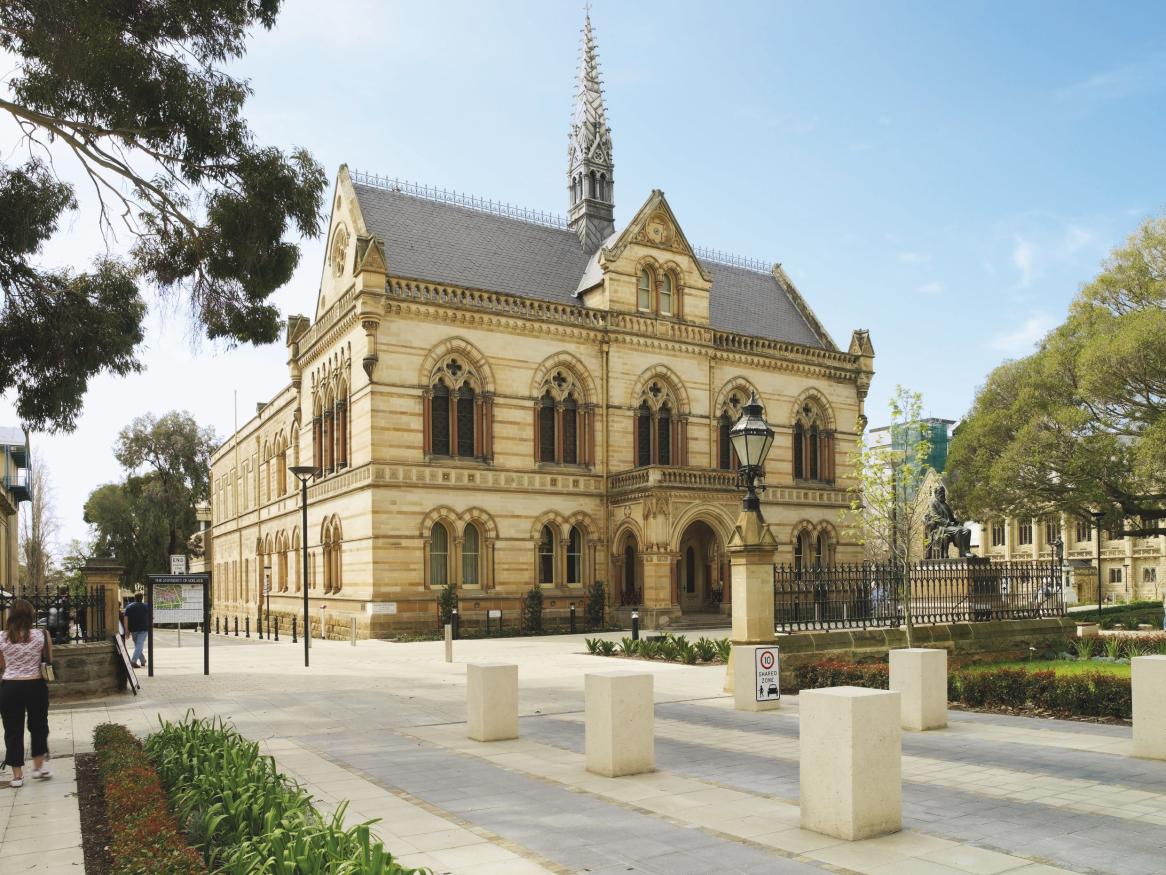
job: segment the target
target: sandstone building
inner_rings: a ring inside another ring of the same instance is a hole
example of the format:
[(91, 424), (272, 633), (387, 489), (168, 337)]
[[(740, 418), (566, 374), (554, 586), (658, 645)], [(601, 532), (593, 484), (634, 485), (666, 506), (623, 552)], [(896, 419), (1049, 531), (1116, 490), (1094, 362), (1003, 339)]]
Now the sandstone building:
[[(606, 583), (612, 610), (639, 604), (646, 620), (723, 610), (728, 597), (727, 542), (741, 502), (727, 432), (753, 391), (778, 435), (767, 464), (763, 512), (775, 529), (783, 561), (858, 560), (862, 547), (844, 540), (839, 519), (853, 481), (850, 462), (875, 356), (867, 332), (855, 331), (845, 351), (837, 347), (782, 268), (693, 248), (662, 192), (653, 190), (624, 228), (614, 225), (614, 161), (592, 30), (587, 20), (569, 143), (566, 220), (341, 169), (332, 196), (326, 255), (314, 317), (290, 316), (287, 325), (289, 382), (217, 450), (212, 461), (212, 523), (208, 548), (216, 614), (255, 617), (263, 608), (263, 582), (271, 579), (270, 610), (287, 621), (301, 609), (305, 577), (315, 626), (322, 616), (333, 633), (346, 634), (353, 616), (364, 634), (436, 625), (436, 592), (450, 582), (459, 589), (462, 615), (471, 621), (498, 607), (513, 625), (521, 597), (533, 586), (544, 586), (546, 612), (561, 615), (597, 580)], [(301, 569), (300, 494), (288, 468), (301, 463), (321, 469), (309, 487), (308, 570)]]
[(11, 594), (19, 592), (19, 503), (32, 500), (29, 462), (28, 434), (19, 428), (0, 426), (0, 590)]

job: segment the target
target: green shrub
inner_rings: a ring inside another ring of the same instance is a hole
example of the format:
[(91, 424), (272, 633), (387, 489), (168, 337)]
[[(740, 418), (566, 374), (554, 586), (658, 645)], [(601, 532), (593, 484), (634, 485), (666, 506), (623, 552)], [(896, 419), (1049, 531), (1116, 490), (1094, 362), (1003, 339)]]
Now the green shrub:
[(148, 760), (139, 741), (123, 725), (101, 724), (94, 730), (94, 747), (104, 791), (111, 842), (109, 850), (114, 874), (119, 875), (184, 875), (207, 872), (206, 866), (196, 850), (188, 845), (170, 808), (164, 788), (158, 774)]
[(452, 612), (458, 606), (457, 591), (452, 582), (441, 589), (438, 597), (438, 601), (440, 620), (442, 626), (452, 623)]
[(1091, 658), (1095, 650), (1096, 644), (1096, 639), (1092, 637), (1079, 637), (1073, 642), (1075, 655), (1080, 659), (1087, 659)]
[(346, 829), (342, 826), (347, 803), (341, 803), (334, 815), (325, 818), (314, 808), (307, 792), (277, 771), (272, 757), (260, 755), (258, 745), (246, 739), (220, 720), (198, 720), (189, 714), (179, 723), (163, 722), (160, 730), (149, 737), (144, 748), (167, 786), (189, 836), (199, 845), (209, 866), (222, 873), (294, 873), (298, 875), (381, 875), (405, 875), (424, 871), (402, 867), (372, 834), (368, 822)]
[(622, 637), (620, 644), (620, 651), (623, 656), (633, 656), (637, 653), (640, 642), (629, 637)]
[(1113, 659), (1120, 658), (1122, 651), (1122, 639), (1117, 636), (1107, 636), (1103, 642), (1103, 649), (1105, 656)]
[(595, 638), (585, 638), (585, 643), (588, 653), (593, 655), (598, 653), (601, 639)]
[(888, 687), (889, 677), (888, 666), (884, 663), (856, 664), (835, 660), (825, 660), (803, 665), (793, 669), (797, 690), (841, 686), (858, 686), (883, 689)]
[(731, 642), (729, 638), (724, 638), (714, 641), (718, 657), (727, 663), (728, 662), (731, 650)]
[(676, 641), (665, 635), (657, 644), (658, 653), (660, 657), (665, 660), (673, 660), (677, 658), (678, 652), (678, 647)]
[(709, 662), (716, 658), (717, 654), (717, 648), (715, 642), (706, 637), (702, 636), (695, 642), (693, 646), (699, 659), (705, 662)]
[(638, 654), (643, 658), (651, 660), (660, 656), (660, 642), (643, 639), (639, 641)]
[(539, 585), (533, 585), (523, 598), (522, 614), (523, 618), (523, 629), (529, 632), (538, 632), (542, 630), (543, 592)]
[(596, 580), (588, 589), (586, 594), (585, 615), (588, 628), (593, 631), (603, 628), (606, 602), (606, 594), (605, 583)]
[(600, 655), (607, 656), (613, 656), (616, 650), (616, 643), (609, 640), (600, 640), (598, 646)]

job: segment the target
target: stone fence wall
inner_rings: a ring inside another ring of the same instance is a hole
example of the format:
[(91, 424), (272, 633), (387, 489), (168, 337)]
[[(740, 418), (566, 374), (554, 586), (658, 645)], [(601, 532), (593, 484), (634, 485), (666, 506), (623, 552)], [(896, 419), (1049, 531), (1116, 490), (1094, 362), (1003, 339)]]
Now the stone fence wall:
[[(946, 649), (949, 654), (949, 666), (953, 668), (976, 663), (1029, 658), (1049, 651), (1062, 650), (1064, 641), (1076, 637), (1076, 626), (1073, 618), (1055, 618), (919, 626), (914, 628), (914, 646)], [(795, 690), (794, 670), (801, 665), (830, 659), (848, 662), (886, 661), (889, 650), (907, 647), (906, 632), (899, 628), (878, 628), (784, 634), (777, 637), (781, 658), (781, 684), (784, 689)]]
[(125, 688), (123, 670), (119, 668), (120, 658), (112, 641), (53, 646), (53, 662), (56, 681), (49, 686), (52, 703), (99, 697), (119, 692)]

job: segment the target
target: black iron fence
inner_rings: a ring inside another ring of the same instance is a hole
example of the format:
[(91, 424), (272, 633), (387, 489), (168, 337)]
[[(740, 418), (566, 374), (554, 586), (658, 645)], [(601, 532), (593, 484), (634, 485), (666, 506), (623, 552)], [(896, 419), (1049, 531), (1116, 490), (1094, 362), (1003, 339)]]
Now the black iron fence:
[(14, 595), (0, 591), (0, 628), (5, 624), (9, 608), (15, 598), (22, 598), (32, 604), (36, 620), (36, 627), (47, 629), (53, 642), (57, 644), (87, 642), (108, 640), (113, 631), (106, 628), (105, 601), (105, 586), (90, 586), (82, 590), (36, 591)]
[(897, 626), (905, 622), (905, 605), (909, 604), (913, 623), (921, 625), (1059, 616), (1066, 612), (1059, 565), (1055, 562), (1028, 561), (1004, 562), (942, 560), (920, 562), (906, 567), (890, 563), (864, 563), (806, 567), (774, 566), (775, 627), (779, 631)]

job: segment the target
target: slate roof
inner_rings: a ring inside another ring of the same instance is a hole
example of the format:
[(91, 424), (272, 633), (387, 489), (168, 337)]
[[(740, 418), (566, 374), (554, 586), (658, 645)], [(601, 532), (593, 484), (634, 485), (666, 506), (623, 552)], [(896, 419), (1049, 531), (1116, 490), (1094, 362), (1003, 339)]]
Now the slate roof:
[[(356, 182), (353, 183), (369, 232), (383, 240), (391, 275), (540, 299), (571, 306), (582, 306), (575, 295), (590, 261), (574, 232)], [(703, 264), (711, 275), (710, 322), (716, 329), (817, 347), (825, 347), (774, 276), (706, 260)]]

